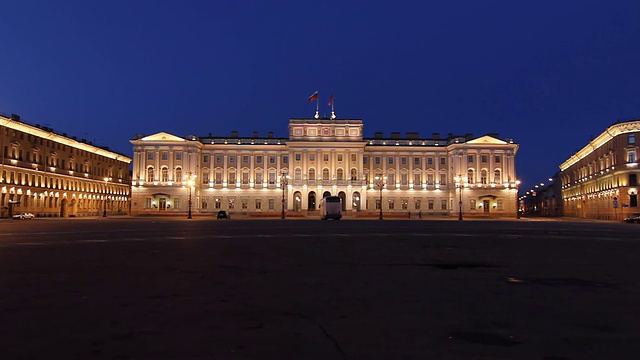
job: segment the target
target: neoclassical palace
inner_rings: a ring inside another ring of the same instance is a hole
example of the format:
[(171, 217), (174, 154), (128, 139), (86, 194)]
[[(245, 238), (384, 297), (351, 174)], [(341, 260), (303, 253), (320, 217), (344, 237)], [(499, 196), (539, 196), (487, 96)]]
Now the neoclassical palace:
[(381, 212), (386, 216), (429, 215), (458, 215), (461, 209), (465, 215), (516, 216), (518, 183), (515, 162), (518, 146), (510, 139), (500, 139), (495, 135), (487, 135), (476, 138), (470, 135), (441, 137), (435, 132), (431, 138), (422, 138), (416, 133), (408, 133), (402, 138), (398, 132), (385, 137), (379, 132), (371, 139), (363, 138), (363, 121), (358, 119), (296, 118), (289, 120), (289, 134), (287, 138), (274, 138), (272, 132), (261, 138), (255, 131), (251, 137), (242, 137), (234, 130), (229, 137), (211, 136), (177, 136), (163, 132), (147, 136), (139, 135), (133, 140), (132, 214), (185, 214), (192, 211), (194, 215), (212, 214), (220, 210), (243, 214), (277, 215), (285, 208), (287, 216), (315, 216), (323, 198), (329, 195), (341, 196), (344, 213), (358, 216), (374, 216)]
[(22, 121), (18, 115), (6, 116), (0, 115), (0, 148), (2, 148), (0, 185), (1, 191), (0, 217), (8, 217), (23, 211), (31, 212), (37, 216), (57, 217), (81, 216), (129, 213), (130, 183), (129, 165), (132, 159), (104, 148), (95, 146), (85, 139), (78, 139), (57, 132), (46, 126), (32, 125)]
[(563, 215), (583, 218), (613, 220), (620, 220), (632, 212), (640, 212), (638, 205), (638, 179), (640, 172), (638, 161), (640, 138), (640, 119), (615, 123), (560, 165), (562, 184)]

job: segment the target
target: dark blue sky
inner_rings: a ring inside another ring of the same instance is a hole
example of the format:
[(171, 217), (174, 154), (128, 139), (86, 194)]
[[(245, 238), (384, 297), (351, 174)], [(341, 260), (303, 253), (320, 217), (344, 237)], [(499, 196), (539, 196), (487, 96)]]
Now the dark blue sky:
[(321, 114), (329, 115), (328, 94), (334, 90), (336, 111), (340, 118), (363, 118), (367, 138), (377, 131), (417, 132), (428, 138), (432, 132), (481, 135), (496, 132), (521, 144), (517, 159), (518, 173), (526, 188), (555, 174), (559, 164), (617, 120), (640, 118), (640, 1), (404, 1), (163, 1), (157, 0), (59, 1), (4, 0), (0, 6), (2, 21), (0, 28), (0, 112), (20, 114), (26, 122), (46, 124), (59, 131), (86, 138), (131, 156), (132, 148), (128, 141), (137, 133), (171, 132), (177, 135), (226, 135), (237, 129), (243, 137), (255, 131), (286, 137), (289, 117), (312, 117), (316, 106), (305, 101), (314, 90), (320, 90)]

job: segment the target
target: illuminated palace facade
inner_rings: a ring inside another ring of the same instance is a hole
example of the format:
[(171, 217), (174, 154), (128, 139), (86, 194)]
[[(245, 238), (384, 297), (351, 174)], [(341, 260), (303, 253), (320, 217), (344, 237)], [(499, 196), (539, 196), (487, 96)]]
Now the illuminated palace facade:
[(638, 178), (640, 173), (638, 161), (640, 138), (640, 120), (615, 123), (560, 165), (562, 185), (563, 211), (565, 216), (609, 220), (620, 220), (625, 216), (631, 213), (640, 211), (638, 207)]
[(191, 196), (193, 214), (212, 214), (220, 210), (243, 214), (278, 215), (285, 208), (287, 216), (312, 216), (317, 213), (321, 199), (329, 195), (341, 196), (344, 213), (358, 216), (376, 216), (382, 210), (385, 216), (430, 215), (458, 215), (461, 206), (464, 215), (516, 216), (517, 188), (515, 157), (518, 147), (511, 139), (504, 140), (488, 135), (477, 138), (450, 135), (443, 139), (436, 133), (429, 139), (419, 138), (418, 133), (407, 133), (403, 139), (397, 132), (385, 139), (380, 132), (370, 139), (363, 138), (363, 120), (311, 119), (289, 119), (289, 138), (259, 137), (255, 131), (252, 137), (239, 137), (235, 130), (230, 137), (198, 136), (179, 137), (163, 132), (148, 136), (138, 135), (133, 141), (132, 214), (186, 214)]
[(0, 183), (1, 193), (0, 217), (9, 217), (22, 211), (32, 212), (35, 216), (55, 217), (94, 216), (108, 214), (129, 214), (130, 184), (129, 166), (131, 159), (123, 155), (95, 146), (83, 139), (79, 140), (57, 132), (46, 126), (28, 124), (20, 120), (20, 116), (14, 115), (9, 117), (0, 115), (0, 146), (2, 150)]

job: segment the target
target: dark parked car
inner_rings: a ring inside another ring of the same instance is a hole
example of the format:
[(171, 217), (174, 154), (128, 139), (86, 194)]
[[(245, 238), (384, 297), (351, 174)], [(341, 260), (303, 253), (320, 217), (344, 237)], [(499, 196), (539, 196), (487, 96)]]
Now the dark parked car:
[(630, 215), (631, 216), (625, 218), (624, 221), (624, 222), (631, 223), (640, 223), (640, 213), (634, 213)]
[(217, 219), (230, 219), (230, 218), (229, 214), (225, 211), (223, 210), (219, 210), (217, 214)]

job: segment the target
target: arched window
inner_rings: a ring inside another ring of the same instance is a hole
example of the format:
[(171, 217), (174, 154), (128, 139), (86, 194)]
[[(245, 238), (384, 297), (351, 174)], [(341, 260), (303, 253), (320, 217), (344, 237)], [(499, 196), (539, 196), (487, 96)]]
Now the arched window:
[(339, 168), (338, 170), (337, 168), (337, 180), (343, 180), (344, 178), (344, 173), (343, 169)]
[(164, 167), (161, 170), (161, 182), (168, 182), (168, 168)]
[(297, 168), (295, 169), (294, 180), (300, 181), (302, 177), (301, 173), (301, 169), (300, 168)]
[(310, 168), (308, 171), (308, 180), (315, 181), (316, 179), (316, 175), (315, 170), (314, 168)]
[(330, 180), (329, 174), (329, 170), (328, 168), (324, 168), (323, 171), (322, 179), (325, 180)]
[(352, 168), (350, 172), (350, 179), (353, 181), (357, 180), (357, 169), (353, 168)]
[(175, 181), (177, 182), (181, 182), (183, 180), (182, 177), (182, 171), (181, 167), (177, 167), (175, 170)]
[(146, 179), (147, 182), (153, 182), (154, 180), (154, 169), (153, 167), (149, 167), (147, 170), (147, 174)]
[(473, 184), (475, 183), (474, 174), (474, 170), (469, 168), (467, 176), (468, 178), (468, 182), (469, 184)]
[(501, 183), (501, 174), (500, 170), (495, 170), (494, 173), (494, 183), (498, 183), (497, 184)]
[(483, 184), (487, 184), (487, 170), (482, 169), (484, 170), (481, 171), (481, 183)]

